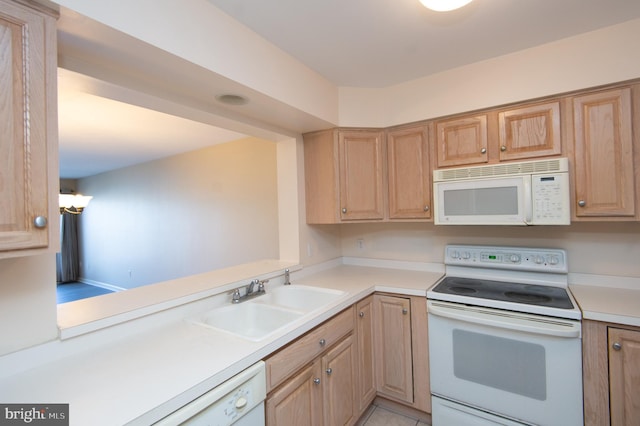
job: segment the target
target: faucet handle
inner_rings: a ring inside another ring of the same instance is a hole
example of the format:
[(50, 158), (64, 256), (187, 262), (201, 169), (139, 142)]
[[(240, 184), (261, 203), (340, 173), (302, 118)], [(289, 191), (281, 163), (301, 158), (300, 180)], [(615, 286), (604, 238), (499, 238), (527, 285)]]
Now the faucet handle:
[(264, 292), (265, 290), (265, 284), (269, 282), (269, 279), (264, 279), (266, 280), (262, 280), (258, 281), (258, 291), (260, 292)]
[(240, 290), (237, 288), (233, 291), (232, 298), (232, 303), (236, 304), (240, 302), (240, 298), (241, 298), (240, 294)]

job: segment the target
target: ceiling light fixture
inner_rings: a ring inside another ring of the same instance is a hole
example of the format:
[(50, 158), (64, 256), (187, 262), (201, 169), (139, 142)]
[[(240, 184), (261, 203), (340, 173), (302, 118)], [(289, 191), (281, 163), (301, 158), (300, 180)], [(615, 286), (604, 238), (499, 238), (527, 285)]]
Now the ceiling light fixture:
[(249, 102), (248, 98), (239, 95), (231, 94), (221, 94), (223, 95), (218, 95), (215, 97), (219, 102), (230, 105), (244, 105), (248, 103)]
[(429, 9), (436, 11), (441, 12), (451, 11), (462, 7), (466, 5), (473, 0), (419, 0), (422, 5)]

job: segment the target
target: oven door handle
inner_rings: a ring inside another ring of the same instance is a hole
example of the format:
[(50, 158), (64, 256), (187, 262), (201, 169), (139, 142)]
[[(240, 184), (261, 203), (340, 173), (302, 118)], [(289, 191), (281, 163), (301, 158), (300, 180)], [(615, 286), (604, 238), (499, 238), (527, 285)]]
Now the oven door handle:
[(503, 311), (479, 307), (474, 307), (444, 302), (428, 301), (428, 313), (446, 318), (457, 320), (473, 324), (479, 324), (492, 327), (536, 334), (553, 336), (565, 338), (578, 338), (582, 335), (580, 322), (560, 319), (543, 317), (522, 313)]

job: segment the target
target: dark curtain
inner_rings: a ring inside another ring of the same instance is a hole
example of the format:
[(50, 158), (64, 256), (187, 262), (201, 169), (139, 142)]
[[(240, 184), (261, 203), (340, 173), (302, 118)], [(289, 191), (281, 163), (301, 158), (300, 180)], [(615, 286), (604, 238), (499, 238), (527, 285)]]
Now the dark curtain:
[(57, 254), (57, 282), (60, 283), (78, 281), (80, 271), (79, 264), (78, 235), (78, 223), (79, 215), (65, 212), (61, 216), (61, 226), (60, 232), (61, 238), (61, 252)]

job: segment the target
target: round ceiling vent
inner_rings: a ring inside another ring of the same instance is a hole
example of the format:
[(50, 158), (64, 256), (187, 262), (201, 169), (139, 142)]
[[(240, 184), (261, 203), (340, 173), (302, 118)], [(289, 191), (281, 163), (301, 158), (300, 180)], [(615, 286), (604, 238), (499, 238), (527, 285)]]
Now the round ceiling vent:
[(242, 96), (233, 94), (223, 94), (221, 95), (217, 95), (215, 98), (220, 102), (229, 105), (244, 105), (248, 103), (249, 101), (248, 99)]

